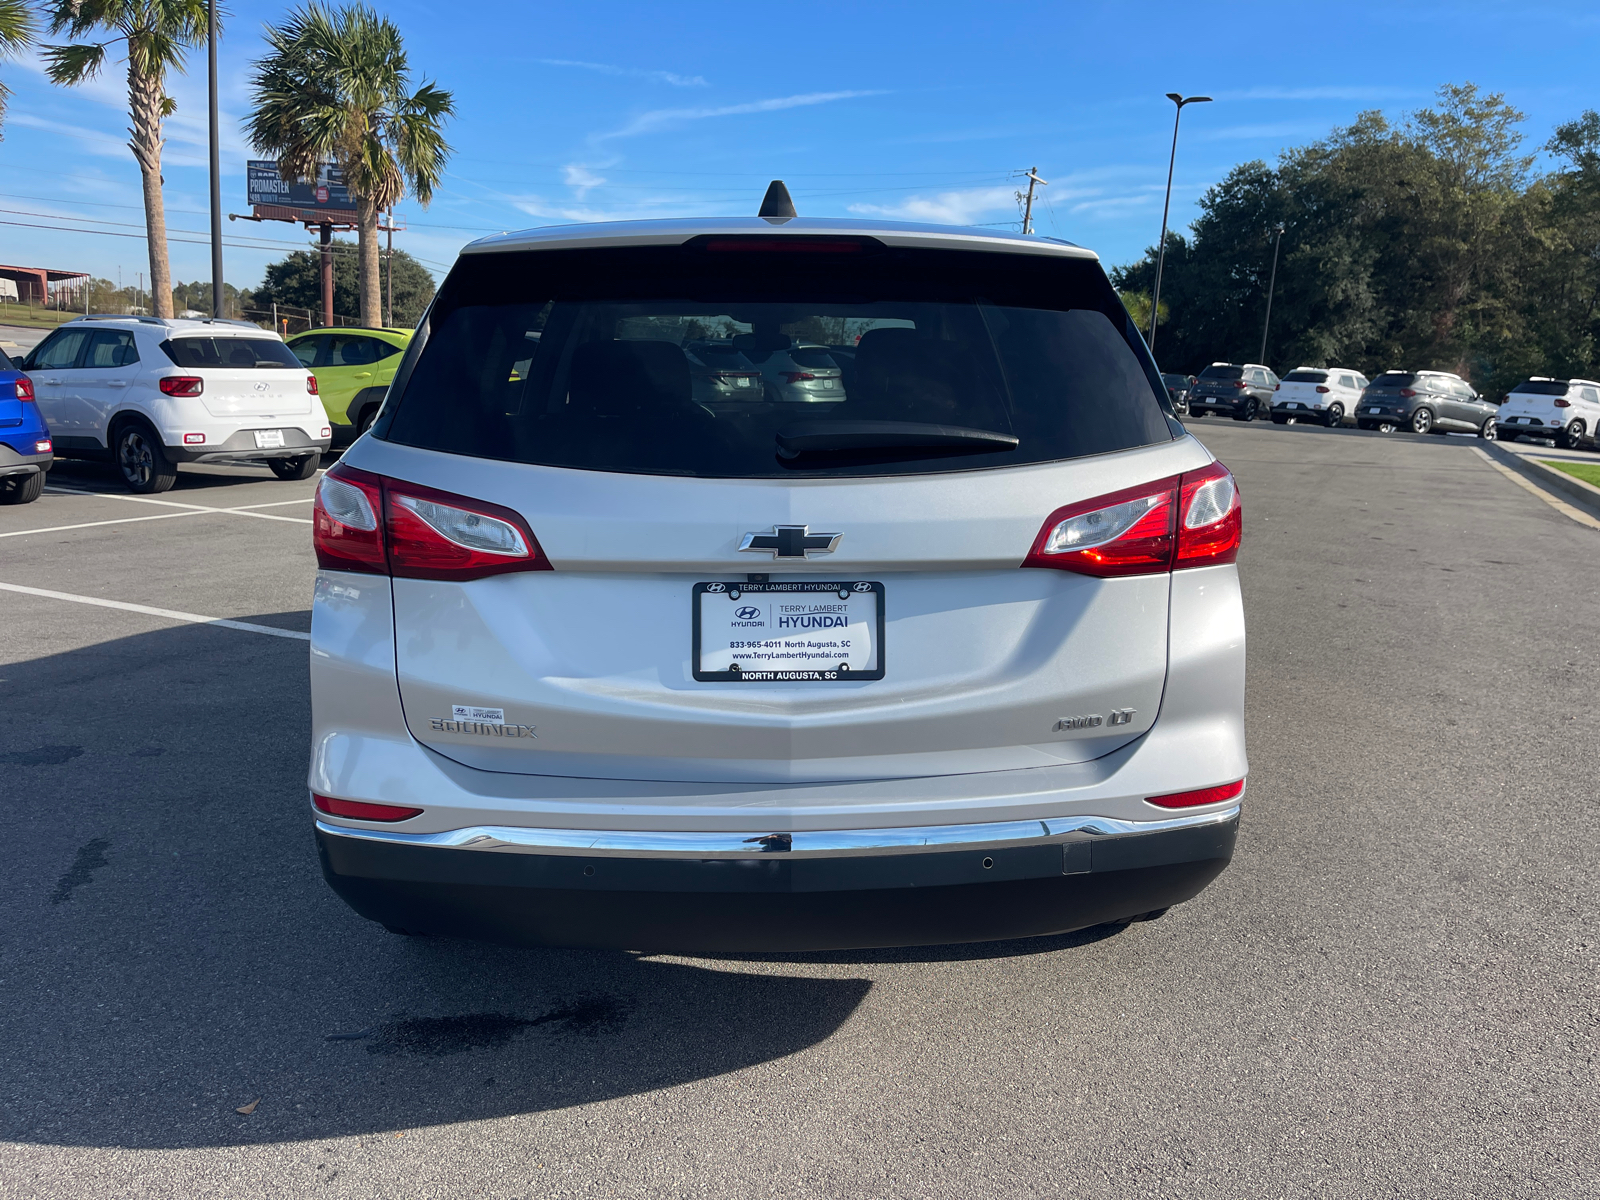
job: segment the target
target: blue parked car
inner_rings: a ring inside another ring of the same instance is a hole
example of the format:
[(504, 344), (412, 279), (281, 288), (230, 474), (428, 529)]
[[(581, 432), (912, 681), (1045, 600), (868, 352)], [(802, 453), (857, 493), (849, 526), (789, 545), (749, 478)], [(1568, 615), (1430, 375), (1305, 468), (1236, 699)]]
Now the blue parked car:
[(31, 381), (4, 352), (0, 350), (0, 504), (25, 504), (36, 500), (42, 493), (46, 474), (53, 462), (52, 436), (35, 402)]

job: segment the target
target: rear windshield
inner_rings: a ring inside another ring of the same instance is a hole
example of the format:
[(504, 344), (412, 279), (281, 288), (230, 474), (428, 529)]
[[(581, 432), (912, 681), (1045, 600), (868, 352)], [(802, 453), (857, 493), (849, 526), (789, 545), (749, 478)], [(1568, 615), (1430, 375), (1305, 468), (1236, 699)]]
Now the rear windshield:
[(1519, 384), (1511, 390), (1516, 393), (1546, 396), (1563, 396), (1567, 393), (1569, 385), (1564, 381), (1536, 380), (1527, 380)]
[[(430, 314), (427, 340), (379, 437), (404, 444), (473, 456), (580, 469), (722, 477), (824, 476), (939, 472), (1063, 460), (1171, 440), (1156, 372), (1097, 262), (1052, 257), (883, 248), (873, 243), (829, 242), (843, 251), (771, 253), (727, 237), (703, 246), (517, 252), (464, 255), (446, 280)], [(705, 369), (710, 366), (760, 374), (749, 387), (718, 386)]]
[(1373, 380), (1370, 386), (1376, 388), (1401, 388), (1411, 386), (1417, 377), (1414, 373), (1398, 372), (1386, 372)]
[(1198, 379), (1237, 380), (1243, 378), (1243, 368), (1239, 366), (1217, 365), (1205, 367), (1199, 374)]
[(1283, 382), (1324, 383), (1328, 377), (1328, 372), (1313, 370), (1294, 370), (1283, 377)]
[(185, 368), (226, 367), (237, 368), (278, 368), (289, 367), (303, 369), (303, 365), (287, 345), (276, 338), (187, 336), (172, 338), (162, 343), (162, 348), (175, 365)]
[(1187, 376), (1175, 374), (1163, 374), (1161, 377), (1163, 382), (1170, 387), (1186, 387), (1189, 381)]

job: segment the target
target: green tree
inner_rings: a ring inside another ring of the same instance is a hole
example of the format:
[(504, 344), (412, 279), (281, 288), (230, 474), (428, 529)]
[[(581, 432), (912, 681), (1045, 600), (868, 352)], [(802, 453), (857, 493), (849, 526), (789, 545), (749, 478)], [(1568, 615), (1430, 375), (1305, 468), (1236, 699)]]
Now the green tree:
[[(1119, 297), (1135, 327), (1143, 331), (1150, 328), (1151, 296), (1150, 291), (1120, 291)], [(1157, 327), (1166, 324), (1170, 313), (1170, 306), (1164, 301), (1160, 304), (1157, 316)]]
[(397, 26), (361, 3), (334, 10), (312, 3), (265, 32), (271, 51), (257, 63), (251, 80), (255, 111), (248, 124), (249, 139), (260, 152), (277, 156), (283, 175), (303, 180), (312, 179), (320, 162), (336, 162), (357, 205), (361, 323), (374, 328), (382, 323), (377, 217), (409, 192), (424, 206), (429, 203), (450, 151), (441, 129), (454, 110), (452, 95), (425, 81), (413, 91), (407, 57)]
[[(171, 283), (161, 175), (162, 123), (176, 108), (164, 89), (168, 71), (182, 69), (186, 51), (204, 41), (207, 31), (207, 0), (49, 0), (46, 8), (51, 35), (65, 34), (73, 43), (44, 47), (47, 76), (56, 84), (70, 86), (98, 76), (112, 46), (121, 43), (125, 49), (130, 118), (132, 122), (130, 147), (141, 169), (154, 316), (171, 316)], [(112, 35), (95, 41), (96, 34)]]
[[(33, 15), (25, 0), (0, 0), (0, 60), (15, 57), (31, 46), (35, 38), (36, 30)], [(0, 80), (0, 124), (3, 124), (6, 102), (10, 94), (9, 89)]]
[[(295, 251), (265, 268), (264, 283), (249, 296), (247, 319), (269, 322), (273, 302), (281, 307), (314, 312), (321, 309), (319, 250)], [(405, 251), (396, 249), (389, 267), (393, 272), (394, 303), (393, 324), (405, 329), (415, 325), (435, 292), (432, 274)], [(359, 306), (359, 269), (354, 247), (348, 241), (336, 240), (334, 256), (334, 313), (354, 316)]]

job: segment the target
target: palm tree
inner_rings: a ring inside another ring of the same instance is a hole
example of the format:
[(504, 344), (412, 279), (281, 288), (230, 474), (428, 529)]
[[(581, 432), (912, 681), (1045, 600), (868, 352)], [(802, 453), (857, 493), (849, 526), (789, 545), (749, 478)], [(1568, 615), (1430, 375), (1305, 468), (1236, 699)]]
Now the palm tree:
[[(12, 57), (24, 50), (33, 42), (35, 33), (33, 14), (25, 0), (0, 0), (0, 59)], [(0, 81), (0, 123), (3, 120), (9, 89)]]
[(423, 206), (430, 202), (450, 151), (441, 133), (443, 121), (454, 112), (453, 96), (426, 81), (414, 90), (399, 28), (362, 3), (334, 10), (312, 3), (265, 32), (271, 53), (257, 62), (252, 82), (255, 111), (247, 131), (257, 151), (277, 156), (283, 177), (312, 181), (320, 163), (331, 162), (341, 167), (346, 187), (356, 201), (362, 325), (382, 325), (377, 216), (410, 191)]
[[(48, 78), (59, 85), (72, 86), (96, 76), (105, 62), (111, 45), (125, 43), (131, 125), (129, 145), (141, 169), (150, 266), (153, 315), (169, 318), (173, 313), (161, 173), (162, 122), (176, 107), (164, 87), (168, 70), (182, 69), (186, 49), (203, 43), (207, 35), (207, 0), (50, 0), (46, 7), (51, 35), (65, 34), (74, 44), (44, 47)], [(99, 42), (90, 36), (101, 32), (112, 35)]]

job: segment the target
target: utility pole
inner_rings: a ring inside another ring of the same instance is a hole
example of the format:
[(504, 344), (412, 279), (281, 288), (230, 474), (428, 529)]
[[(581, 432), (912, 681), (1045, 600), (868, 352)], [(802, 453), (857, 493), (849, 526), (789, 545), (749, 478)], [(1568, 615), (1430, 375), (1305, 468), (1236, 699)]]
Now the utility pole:
[(1017, 197), (1024, 199), (1023, 234), (1033, 234), (1031, 216), (1033, 205), (1035, 186), (1048, 186), (1048, 181), (1043, 180), (1037, 176), (1037, 167), (1029, 168), (1025, 177), (1029, 180), (1027, 193), (1024, 198), (1020, 192)]
[(331, 327), (335, 324), (333, 308), (334, 282), (332, 243), (332, 224), (324, 221), (320, 226), (320, 276), (324, 327)]
[(1165, 245), (1179, 126), (1182, 108), (1189, 103), (1211, 102), (1211, 98), (1204, 96), (1184, 97), (1179, 93), (1167, 93), (1167, 98), (1175, 103), (1176, 107), (1171, 154), (1169, 158), (1169, 170), (1158, 251), (1157, 268), (1151, 304), (1150, 327), (1147, 343), (1153, 357), (1161, 287), (1164, 264)]
[(1260, 355), (1257, 361), (1265, 366), (1268, 336), (1272, 306), (1276, 272), (1282, 236), (1286, 227), (1280, 223), (1275, 229), (1274, 252), (1267, 297), (1266, 313), (1264, 321)]
[(210, 218), (212, 282), (213, 290), (213, 317), (224, 317), (224, 274), (222, 244), (222, 214), (220, 184), (220, 153), (219, 142), (217, 0), (208, 0), (208, 67), (209, 115)]

